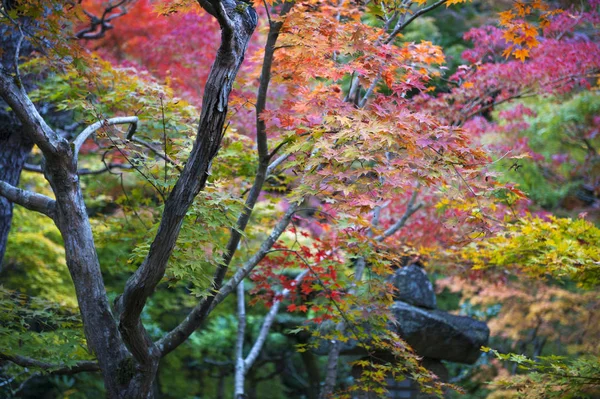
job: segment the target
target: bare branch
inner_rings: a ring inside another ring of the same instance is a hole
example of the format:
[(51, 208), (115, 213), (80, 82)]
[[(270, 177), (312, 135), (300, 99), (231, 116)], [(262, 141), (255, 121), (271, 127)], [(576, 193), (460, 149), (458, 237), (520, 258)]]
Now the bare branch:
[[(258, 357), (266, 340), (271, 327), (279, 310), (282, 300), (286, 298), (290, 293), (290, 289), (284, 289), (279, 293), (280, 299), (275, 300), (269, 311), (265, 317), (258, 335), (247, 357), (243, 359), (243, 348), (246, 324), (244, 280), (241, 280), (237, 287), (238, 315), (238, 325), (236, 345), (235, 380), (235, 398), (244, 398), (244, 382), (245, 376)], [(294, 280), (296, 287), (307, 274), (310, 270), (305, 270), (298, 275)]]
[(42, 151), (46, 157), (56, 155), (60, 152), (68, 151), (67, 141), (61, 137), (48, 126), (30, 99), (22, 88), (16, 85), (14, 78), (10, 76), (0, 68), (0, 96), (10, 107), (15, 113), (24, 126), (26, 133), (28, 133), (31, 139)]
[(427, 7), (422, 8), (416, 11), (405, 21), (395, 27), (388, 37), (384, 42), (384, 44), (388, 44), (392, 42), (399, 33), (403, 30), (418, 17), (433, 10), (446, 3), (449, 0), (441, 0)]
[(267, 176), (271, 175), (272, 173), (277, 167), (291, 156), (291, 154), (287, 153), (283, 154), (273, 161), (268, 167), (266, 173)]
[(1, 180), (0, 183), (0, 195), (6, 198), (10, 201), (26, 208), (27, 209), (41, 213), (53, 219), (54, 219), (56, 208), (56, 202), (51, 198), (41, 194), (21, 189)]
[(235, 352), (235, 374), (234, 379), (235, 391), (234, 398), (244, 398), (244, 383), (245, 375), (247, 371), (243, 355), (243, 350), (246, 326), (245, 296), (244, 281), (242, 280), (237, 287), (237, 317), (238, 325)]
[(131, 129), (136, 129), (138, 122), (138, 117), (134, 116), (129, 117), (117, 117), (99, 121), (89, 126), (85, 129), (74, 139), (72, 143), (75, 160), (77, 160), (78, 155), (81, 148), (86, 139), (91, 135), (100, 129), (109, 126), (120, 124), (130, 124), (136, 127)]
[[(109, 23), (115, 19), (125, 15), (128, 11), (126, 5), (133, 2), (132, 0), (120, 0), (113, 4), (113, 0), (108, 3), (100, 17), (98, 17), (85, 10), (83, 10), (90, 20), (90, 26), (86, 27), (75, 34), (75, 37), (79, 39), (98, 39), (104, 37), (106, 32), (114, 27)], [(119, 13), (112, 13), (116, 9), (120, 9)]]
[(137, 137), (132, 135), (128, 135), (128, 139), (134, 142), (143, 146), (151, 151), (158, 157), (173, 165), (177, 170), (181, 172), (183, 168), (178, 162), (170, 157), (166, 154), (157, 149), (149, 143)]
[[(265, 317), (257, 338), (253, 346), (244, 362), (244, 367), (246, 371), (250, 369), (256, 360), (263, 346), (272, 325), (278, 312), (282, 300), (290, 294), (290, 289), (285, 289), (279, 294), (281, 295), (280, 299), (274, 301), (273, 305)], [(302, 281), (309, 271), (310, 270), (305, 270), (298, 275), (294, 280), (296, 287)], [(240, 282), (241, 285), (244, 282)]]
[(23, 356), (15, 355), (11, 355), (0, 353), (0, 360), (6, 360), (23, 367), (38, 368), (53, 374), (61, 374), (66, 375), (75, 374), (81, 372), (95, 372), (100, 370), (100, 369), (97, 363), (93, 361), (81, 361), (72, 366), (68, 366), (63, 364), (57, 364), (45, 362)]
[(415, 204), (416, 199), (418, 195), (419, 191), (415, 190), (412, 194), (407, 204), (406, 210), (402, 217), (380, 235), (374, 238), (375, 241), (380, 242), (391, 236), (403, 227), (411, 216), (423, 206), (423, 203)]

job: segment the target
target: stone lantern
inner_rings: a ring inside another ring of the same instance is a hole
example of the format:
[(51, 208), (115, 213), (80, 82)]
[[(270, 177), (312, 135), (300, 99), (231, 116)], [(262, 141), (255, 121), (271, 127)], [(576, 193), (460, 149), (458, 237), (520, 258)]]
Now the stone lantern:
[[(485, 323), (466, 316), (457, 316), (437, 309), (435, 292), (424, 269), (415, 264), (398, 269), (392, 277), (392, 281), (397, 290), (392, 310), (397, 322), (390, 326), (423, 358), (423, 366), (435, 373), (443, 382), (448, 380), (448, 372), (441, 360), (467, 364), (472, 364), (480, 357), (480, 347), (488, 344), (489, 330)], [(400, 382), (390, 378), (387, 387), (389, 392), (386, 398), (395, 399), (425, 399), (433, 396), (419, 392), (418, 385), (408, 378)], [(380, 399), (371, 395), (360, 395), (354, 399)], [(361, 370), (353, 370), (358, 374)]]

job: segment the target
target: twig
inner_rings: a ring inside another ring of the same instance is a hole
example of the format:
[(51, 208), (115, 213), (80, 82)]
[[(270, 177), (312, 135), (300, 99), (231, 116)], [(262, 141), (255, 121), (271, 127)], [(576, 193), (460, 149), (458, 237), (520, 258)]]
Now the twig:
[(422, 8), (416, 11), (412, 16), (402, 23), (396, 26), (384, 42), (385, 45), (391, 43), (398, 34), (418, 17), (428, 12), (433, 10), (446, 3), (449, 0), (441, 0), (427, 7)]

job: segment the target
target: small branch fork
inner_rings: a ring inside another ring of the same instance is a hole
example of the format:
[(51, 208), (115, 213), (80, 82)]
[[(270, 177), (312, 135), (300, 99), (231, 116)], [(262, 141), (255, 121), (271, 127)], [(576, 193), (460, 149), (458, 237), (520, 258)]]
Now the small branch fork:
[(392, 42), (398, 34), (402, 31), (411, 23), (418, 17), (431, 11), (446, 3), (449, 0), (439, 0), (439, 1), (429, 6), (420, 9), (416, 11), (406, 20), (399, 18), (398, 22), (388, 37), (384, 42), (384, 44), (388, 44)]
[(407, 204), (406, 212), (391, 226), (387, 229), (380, 235), (374, 238), (375, 241), (380, 242), (391, 236), (404, 227), (409, 218), (423, 206), (423, 203), (415, 204), (419, 192), (417, 188), (413, 192)]
[(86, 140), (88, 138), (97, 131), (103, 128), (114, 125), (123, 124), (130, 124), (131, 126), (126, 138), (130, 139), (137, 129), (138, 117), (134, 116), (129, 117), (117, 117), (99, 121), (89, 126), (80, 133), (72, 142), (75, 162), (77, 161), (79, 153), (83, 144)]
[[(90, 20), (90, 26), (83, 29), (76, 33), (75, 36), (78, 39), (98, 39), (104, 37), (105, 32), (114, 28), (110, 22), (115, 19), (125, 15), (128, 11), (126, 7), (129, 4), (134, 2), (134, 0), (121, 0), (116, 2), (110, 1), (105, 8), (101, 16), (99, 17), (85, 10), (82, 10)], [(119, 8), (119, 12), (115, 13), (112, 12)]]
[(239, 268), (229, 280), (213, 295), (211, 299), (205, 298), (198, 304), (194, 308), (182, 322), (178, 326), (156, 342), (156, 346), (160, 352), (161, 356), (165, 356), (186, 340), (189, 335), (203, 322), (210, 312), (235, 290), (237, 286), (267, 254), (289, 224), (294, 214), (298, 208), (298, 204), (292, 204), (273, 229), (271, 233), (263, 242), (259, 250)]
[[(281, 303), (290, 293), (290, 289), (283, 289), (278, 296), (281, 299), (276, 299), (264, 319), (257, 337), (248, 355), (244, 358), (243, 353), (245, 332), (246, 328), (245, 295), (244, 283), (243, 279), (237, 286), (238, 325), (236, 344), (235, 383), (235, 399), (244, 398), (244, 384), (245, 376), (256, 360), (265, 342), (271, 327), (279, 310)], [(310, 270), (305, 270), (298, 275), (293, 281), (296, 288)]]
[[(56, 201), (50, 197), (27, 190), (16, 187), (4, 181), (0, 181), (0, 195), (12, 202), (22, 206), (27, 209), (41, 213), (53, 219), (55, 218), (56, 206)], [(136, 127), (138, 122), (138, 117), (119, 117), (97, 122), (89, 126), (81, 132), (73, 142), (73, 149), (74, 159), (77, 160), (77, 157), (83, 143), (88, 137), (101, 128), (112, 125), (121, 124), (131, 124)], [(111, 164), (100, 170), (88, 172), (87, 174), (95, 174), (103, 172), (117, 166)], [(29, 165), (27, 169), (41, 172), (42, 168), (35, 165)]]

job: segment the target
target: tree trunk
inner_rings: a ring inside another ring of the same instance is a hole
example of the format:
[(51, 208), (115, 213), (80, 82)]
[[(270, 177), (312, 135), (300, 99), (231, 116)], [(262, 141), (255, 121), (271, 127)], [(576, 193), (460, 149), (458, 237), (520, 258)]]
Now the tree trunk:
[[(9, 113), (0, 110), (0, 181), (4, 181), (14, 186), (18, 185), (21, 172), (26, 159), (31, 150), (33, 143), (24, 136), (18, 132), (19, 125)], [(3, 259), (5, 254), (9, 230), (10, 230), (13, 213), (13, 204), (5, 198), (0, 195), (0, 272), (2, 271)], [(4, 109), (6, 105), (0, 101), (0, 109)]]
[[(197, 137), (189, 159), (166, 203), (160, 226), (145, 261), (128, 281), (123, 295), (117, 305), (118, 323), (112, 312), (106, 293), (89, 219), (87, 214), (77, 170), (77, 147), (59, 135), (48, 126), (17, 80), (11, 76), (7, 67), (0, 68), (0, 95), (12, 109), (23, 126), (20, 136), (25, 135), (42, 150), (45, 160), (44, 173), (53, 190), (56, 200), (46, 199), (53, 204), (51, 209), (36, 209), (52, 218), (60, 231), (64, 242), (67, 265), (74, 284), (88, 346), (94, 353), (103, 376), (108, 398), (120, 399), (144, 399), (153, 397), (152, 389), (160, 358), (167, 353), (160, 351), (147, 335), (140, 317), (147, 300), (162, 278), (188, 209), (208, 179), (211, 164), (220, 147), (227, 115), (228, 98), (235, 78), (244, 57), (248, 42), (257, 24), (257, 13), (245, 3), (239, 3), (233, 0), (199, 0), (200, 4), (219, 21), (222, 32), (222, 41), (206, 85)], [(24, 159), (27, 153), (11, 147), (6, 158), (12, 166), (5, 168), (18, 178), (13, 158)]]
[[(14, 113), (7, 109), (7, 104), (0, 99), (0, 180), (17, 187), (24, 163), (34, 143), (22, 133), (23, 127)], [(17, 38), (15, 32), (6, 25), (0, 23), (0, 68), (10, 71), (14, 68), (15, 53)], [(8, 235), (11, 226), (13, 211), (12, 203), (0, 195), (0, 272), (2, 271), (3, 259), (5, 254)], [(32, 46), (26, 43), (20, 49), (21, 56), (28, 56), (32, 50)]]

